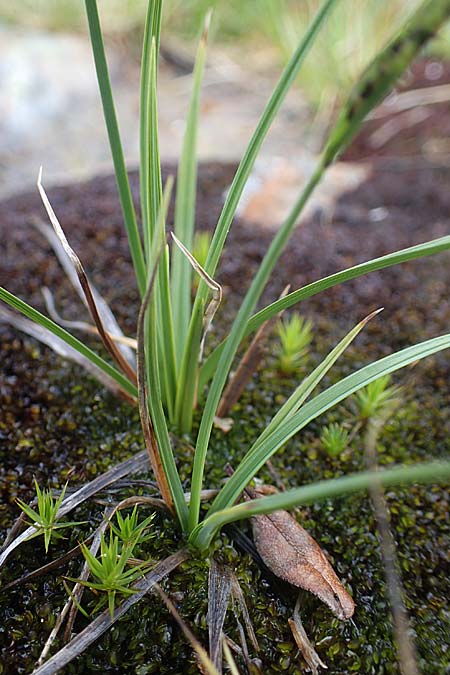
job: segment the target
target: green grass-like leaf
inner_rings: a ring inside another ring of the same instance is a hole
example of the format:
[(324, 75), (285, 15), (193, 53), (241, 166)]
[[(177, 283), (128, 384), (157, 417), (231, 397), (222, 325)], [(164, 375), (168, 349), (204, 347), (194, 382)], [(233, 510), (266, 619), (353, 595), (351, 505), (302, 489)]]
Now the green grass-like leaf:
[[(155, 125), (156, 107), (156, 95), (157, 59), (159, 47), (162, 4), (161, 0), (148, 3), (143, 43), (141, 66), (140, 112), (140, 197), (145, 254), (147, 259), (147, 266), (154, 229), (161, 199), (161, 177), (157, 136), (157, 129)], [(156, 139), (151, 136), (156, 132)]]
[(260, 443), (258, 439), (247, 453), (232, 476), (216, 498), (211, 508), (210, 513), (230, 507), (248, 483), (271, 456), (294, 435), (313, 420), (352, 394), (361, 389), (380, 377), (386, 375), (442, 350), (450, 347), (450, 333), (420, 343), (402, 350), (376, 361), (353, 373), (330, 387), (302, 406), (296, 413), (291, 415)]
[(120, 200), (131, 253), (137, 281), (141, 295), (145, 292), (146, 282), (145, 264), (137, 224), (125, 162), (111, 87), (96, 0), (85, 0), (86, 11), (88, 20), (91, 42), (105, 119), (110, 145)]
[[(300, 302), (316, 295), (328, 289), (369, 273), (414, 260), (433, 255), (450, 249), (450, 236), (446, 236), (391, 253), (351, 267), (311, 283), (277, 300), (258, 312), (248, 321), (244, 331), (244, 338), (256, 331), (261, 325), (274, 316)], [(209, 380), (217, 367), (218, 362), (227, 340), (224, 340), (211, 354), (200, 369), (199, 388), (203, 388)]]
[[(376, 104), (392, 83), (391, 70), (395, 79), (399, 74), (399, 60), (394, 59), (391, 65), (388, 58), (383, 58), (368, 69), (371, 74), (359, 95), (364, 97), (363, 107), (364, 115), (350, 115), (351, 106), (345, 117), (348, 126), (343, 133), (339, 132), (340, 119), (329, 137), (334, 140), (330, 152), (330, 143), (326, 144), (325, 149), (318, 161), (315, 169), (274, 238), (245, 296), (219, 359), (211, 384), (200, 425), (194, 457), (191, 489), (192, 493), (189, 514), (189, 525), (191, 530), (197, 525), (205, 460), (213, 422), (225, 383), (238, 347), (245, 333), (246, 325), (279, 258), (286, 245), (304, 207), (316, 186), (321, 180), (328, 166), (355, 134), (364, 118)], [(405, 48), (401, 62), (402, 70), (406, 68), (421, 46), (443, 22), (450, 11), (450, 2), (440, 3), (447, 6), (447, 10), (434, 8), (433, 17), (427, 16), (427, 34), (424, 40), (418, 41), (417, 34), (420, 17), (425, 18), (423, 12), (430, 6), (430, 2), (423, 4), (403, 30), (401, 34), (402, 45), (414, 42), (414, 49)], [(221, 215), (212, 243), (206, 266), (209, 273), (215, 273), (216, 255), (220, 254), (227, 232), (220, 233)], [(393, 55), (395, 51), (390, 46), (385, 52)], [(196, 296), (202, 298), (202, 283)], [(363, 96), (370, 83), (370, 95)]]
[(338, 496), (343, 496), (356, 492), (368, 490), (373, 483), (380, 484), (385, 487), (416, 483), (421, 484), (436, 483), (447, 480), (450, 476), (450, 461), (445, 462), (430, 462), (378, 471), (357, 473), (349, 476), (319, 482), (236, 505), (207, 516), (205, 520), (197, 526), (190, 536), (191, 544), (201, 550), (207, 550), (211, 544), (214, 537), (220, 528), (229, 523), (259, 515), (271, 513), (277, 510), (294, 508), (303, 504), (313, 503)]
[[(208, 30), (210, 18), (208, 14), (205, 22), (203, 31), (198, 48), (194, 67), (192, 91), (182, 148), (178, 167), (175, 209), (174, 230), (177, 237), (190, 252), (193, 248), (194, 234), (197, 178), (197, 133), (200, 109), (200, 95), (205, 65)], [(188, 331), (191, 313), (192, 271), (190, 263), (175, 245), (172, 250), (171, 292), (173, 309), (175, 342), (176, 346), (177, 361), (180, 367)]]
[[(321, 27), (337, 0), (325, 0), (283, 72), (264, 110), (235, 175), (215, 230), (205, 267), (208, 274), (213, 277), (231, 224), (244, 189), (262, 145), (284, 99), (296, 77), (301, 66)], [(198, 360), (200, 345), (199, 331), (195, 324), (201, 315), (200, 306), (204, 306), (208, 290), (206, 284), (200, 283), (196, 296), (189, 330), (184, 351), (183, 361), (185, 368), (181, 370), (180, 386), (188, 400), (194, 401), (198, 378), (187, 377), (183, 380), (183, 374), (187, 375)], [(191, 524), (197, 521), (204, 461), (210, 429), (223, 387), (225, 365), (219, 374), (216, 387), (211, 395), (201, 436), (197, 454), (199, 458), (194, 468), (192, 481)], [(249, 307), (252, 308), (256, 301), (252, 297), (240, 315), (239, 321), (242, 321)], [(261, 285), (268, 270), (263, 270), (256, 283)], [(232, 356), (227, 360), (228, 370), (232, 360)]]
[(380, 310), (372, 313), (366, 317), (353, 328), (319, 364), (299, 385), (288, 399), (277, 412), (256, 442), (259, 444), (269, 437), (272, 433), (278, 429), (283, 422), (300, 410), (301, 407), (326, 374), (370, 320), (376, 316)]

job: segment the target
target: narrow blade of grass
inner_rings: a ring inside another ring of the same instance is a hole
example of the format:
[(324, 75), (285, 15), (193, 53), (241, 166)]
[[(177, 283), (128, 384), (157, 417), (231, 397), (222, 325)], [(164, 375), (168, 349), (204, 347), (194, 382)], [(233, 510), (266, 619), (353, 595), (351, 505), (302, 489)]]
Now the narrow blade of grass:
[[(144, 72), (142, 78), (147, 90), (141, 92), (141, 151), (140, 167), (142, 175), (141, 180), (141, 187), (143, 203), (145, 208), (143, 219), (145, 252), (148, 266), (151, 242), (159, 217), (162, 198), (162, 185), (158, 130), (157, 89), (157, 75), (158, 53), (156, 47), (158, 39), (157, 35), (149, 33), (145, 35), (145, 56), (147, 60), (142, 66)], [(153, 19), (150, 28), (159, 32), (160, 25), (154, 26)], [(150, 7), (148, 12), (152, 13)]]
[[(155, 195), (155, 186), (152, 182), (154, 176), (161, 181), (159, 165), (159, 160), (157, 156), (150, 157), (151, 149), (155, 154), (155, 143), (152, 139), (152, 127), (156, 111), (154, 98), (151, 94), (152, 87), (156, 87), (157, 67), (157, 57), (159, 49), (162, 4), (161, 0), (148, 2), (143, 44), (141, 64), (140, 107), (140, 193), (142, 225), (146, 258), (148, 258), (155, 224), (155, 205), (158, 214), (159, 205), (154, 203)], [(156, 164), (157, 170), (156, 177), (153, 173)], [(161, 189), (159, 189), (159, 201), (161, 196)], [(153, 184), (152, 195), (150, 189)]]
[(114, 166), (119, 195), (138, 287), (143, 296), (146, 286), (146, 278), (144, 258), (136, 220), (136, 216), (132, 200), (130, 185), (126, 168), (111, 87), (96, 0), (85, 0), (86, 10), (99, 87)]
[(162, 498), (165, 503), (172, 512), (174, 503), (173, 497), (168, 483), (167, 474), (164, 469), (154, 431), (148, 410), (148, 389), (146, 377), (145, 336), (145, 327), (146, 315), (153, 291), (155, 282), (160, 254), (155, 262), (155, 266), (145, 295), (143, 299), (138, 318), (137, 333), (137, 360), (138, 394), (139, 410), (144, 438), (153, 472)]
[[(145, 324), (145, 343), (146, 389), (144, 393), (148, 392), (148, 404), (152, 426), (152, 431), (156, 437), (158, 452), (161, 458), (165, 474), (178, 518), (183, 529), (187, 523), (187, 507), (183, 491), (173, 455), (163, 404), (161, 385), (166, 373), (166, 363), (158, 360), (159, 338), (158, 316), (157, 309), (158, 298), (149, 290), (145, 302), (142, 307), (140, 315), (139, 328), (141, 335)], [(159, 219), (160, 223), (156, 229), (154, 234), (149, 261), (153, 267), (152, 276), (149, 282), (149, 289), (151, 285), (151, 279), (155, 278), (155, 289), (159, 274), (158, 259), (162, 259), (167, 248), (164, 232), (164, 223), (171, 190), (171, 180), (166, 186)], [(141, 390), (141, 412), (142, 405), (147, 403), (146, 396), (144, 403)], [(144, 365), (141, 352), (141, 367)], [(141, 374), (141, 382), (145, 379)]]
[[(300, 69), (302, 63), (314, 41), (323, 23), (338, 0), (325, 0), (316, 15), (284, 70), (266, 106), (239, 166), (229, 191), (212, 240), (208, 257), (205, 267), (209, 274), (213, 277), (221, 254), (225, 240), (244, 188), (258, 154), (272, 123)], [(205, 288), (201, 286), (199, 290), (200, 296)]]
[(247, 453), (232, 476), (216, 498), (211, 508), (210, 513), (229, 507), (237, 498), (248, 483), (257, 473), (267, 460), (295, 434), (316, 418), (355, 392), (382, 376), (396, 371), (414, 362), (450, 347), (450, 333), (420, 343), (397, 352), (374, 362), (353, 373), (322, 392), (308, 402), (304, 404), (300, 410), (287, 418), (266, 438), (260, 444), (258, 439)]
[(211, 385), (206, 402), (199, 429), (194, 457), (191, 492), (192, 496), (190, 507), (190, 527), (194, 528), (198, 521), (199, 509), (205, 459), (213, 423), (223, 389), (235, 355), (239, 345), (244, 335), (246, 324), (252, 313), (275, 265), (288, 240), (299, 214), (321, 176), (321, 166), (310, 179), (296, 205), (274, 238), (253, 280), (236, 317), (220, 358)]
[[(205, 340), (217, 310), (221, 303), (222, 299), (222, 286), (206, 272), (190, 252), (178, 238), (172, 232), (172, 238), (177, 248), (183, 255), (188, 263), (206, 284), (212, 292), (212, 297), (205, 310), (202, 322), (203, 328), (198, 359), (199, 364), (202, 358)], [(178, 427), (181, 432), (189, 432), (192, 424), (193, 408), (192, 402), (188, 399), (186, 399), (182, 388), (178, 388), (176, 400), (176, 420)], [(181, 370), (183, 373), (185, 368), (190, 368), (193, 372), (196, 381), (198, 370), (198, 366), (192, 369), (192, 364), (184, 364), (184, 357), (181, 364)]]
[[(307, 285), (279, 299), (261, 310), (249, 319), (245, 328), (244, 337), (254, 332), (266, 321), (286, 309), (325, 290), (372, 272), (413, 260), (439, 253), (450, 249), (450, 236), (446, 236), (391, 253), (381, 257), (353, 266)], [(199, 390), (202, 390), (205, 385), (211, 378), (216, 369), (222, 351), (225, 345), (225, 340), (210, 355), (201, 368), (199, 382)]]
[(185, 530), (187, 526), (187, 516), (188, 512), (180, 479), (174, 459), (161, 396), (160, 374), (157, 359), (158, 339), (156, 322), (157, 318), (155, 300), (150, 302), (146, 326), (147, 338), (146, 342), (147, 348), (147, 374), (150, 414), (163, 464), (174, 502), (175, 507), (182, 529)]
[(99, 312), (84, 268), (79, 258), (70, 245), (52, 207), (42, 184), (42, 166), (39, 171), (37, 186), (43, 203), (55, 232), (59, 240), (72, 264), (85, 297), (87, 306), (105, 348), (119, 367), (133, 384), (136, 385), (136, 374), (133, 368), (128, 362), (111, 338), (104, 326)]
[[(196, 57), (193, 76), (193, 85), (180, 159), (178, 167), (175, 209), (174, 230), (178, 239), (182, 241), (188, 250), (192, 252), (195, 218), (196, 193), (197, 177), (197, 133), (200, 108), (200, 94), (204, 71), (209, 23), (211, 14), (207, 14)], [(174, 316), (174, 331), (176, 338), (176, 350), (178, 365), (180, 366), (186, 339), (188, 332), (191, 309), (192, 272), (191, 266), (179, 249), (174, 247), (172, 251), (171, 288), (172, 301)]]
[(314, 370), (310, 375), (305, 378), (279, 410), (272, 419), (259, 438), (258, 443), (263, 441), (286, 420), (298, 411), (302, 405), (312, 392), (318, 385), (326, 374), (370, 320), (380, 313), (381, 309), (379, 309), (367, 316), (352, 329)]
[[(151, 246), (158, 229), (165, 233), (165, 222), (172, 182), (166, 184), (167, 195), (163, 198), (162, 190), (161, 167), (159, 150), (157, 98), (157, 71), (161, 13), (161, 0), (158, 0), (154, 6), (149, 8), (147, 19), (144, 52), (143, 56), (149, 61), (143, 64), (141, 99), (141, 173), (141, 197), (144, 207), (144, 240), (146, 252), (147, 276), (151, 273)], [(177, 369), (172, 307), (170, 291), (169, 268), (169, 251), (166, 245), (160, 261), (155, 289), (156, 301), (157, 355), (160, 365), (162, 394), (164, 403), (168, 411), (169, 419), (172, 419), (176, 395)]]
[[(189, 433), (192, 427), (193, 411), (197, 403), (196, 398), (198, 382), (199, 367), (198, 360), (198, 351), (191, 356), (196, 360), (191, 362), (189, 353), (185, 352), (182, 361), (179, 374), (179, 383), (177, 388), (176, 409), (176, 424), (177, 428), (180, 433)], [(204, 305), (203, 301), (198, 303), (193, 307), (191, 319), (189, 327), (187, 340), (192, 344), (196, 344), (200, 347), (203, 329)]]
[(324, 162), (327, 167), (347, 146), (352, 139), (366, 116), (387, 94), (397, 79), (402, 74), (429, 39), (433, 37), (450, 15), (450, 0), (425, 0), (420, 5), (380, 53), (376, 56), (363, 73), (352, 91), (329, 137), (324, 150)]
[(158, 270), (158, 275), (155, 288), (158, 292), (155, 296), (156, 318), (157, 354), (159, 370), (161, 376), (162, 395), (167, 411), (169, 420), (173, 421), (175, 407), (178, 375), (175, 350), (173, 314), (170, 292), (169, 265), (169, 249), (166, 239), (166, 220), (173, 184), (173, 179), (170, 175), (166, 182), (157, 222), (155, 235), (161, 242), (165, 241)]
[(343, 496), (353, 493), (368, 490), (374, 481), (386, 487), (416, 483), (421, 484), (437, 483), (448, 480), (450, 476), (450, 461), (446, 462), (433, 461), (414, 465), (371, 472), (363, 472), (335, 479), (319, 482), (236, 505), (214, 513), (206, 518), (193, 532), (190, 539), (192, 544), (201, 550), (207, 550), (219, 529), (229, 523), (259, 515), (268, 514), (278, 510), (289, 509), (305, 504), (313, 503), (338, 496)]

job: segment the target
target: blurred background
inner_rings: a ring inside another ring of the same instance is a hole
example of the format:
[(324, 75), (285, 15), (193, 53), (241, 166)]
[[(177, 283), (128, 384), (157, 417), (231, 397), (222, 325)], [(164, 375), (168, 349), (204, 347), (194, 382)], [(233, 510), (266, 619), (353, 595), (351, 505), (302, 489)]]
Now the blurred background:
[[(46, 184), (66, 183), (112, 170), (82, 0), (0, 0), (0, 197), (33, 188), (40, 164), (44, 166)], [(197, 40), (205, 12), (213, 4), (214, 12), (209, 43), (209, 56), (203, 91), (199, 152), (201, 160), (238, 161), (284, 63), (292, 52), (320, 2), (314, 0), (165, 0), (159, 92), (161, 155), (168, 162), (178, 157), (191, 83), (191, 73)], [(358, 74), (394, 31), (397, 24), (419, 3), (415, 0), (341, 0), (305, 63), (301, 73), (265, 145), (258, 169), (264, 173), (269, 163), (295, 178), (299, 165), (307, 172), (340, 105)], [(392, 95), (376, 112), (364, 139), (347, 159), (365, 159), (382, 152), (416, 161), (449, 162), (450, 41), (448, 28), (429, 46), (425, 57), (404, 79), (397, 94)], [(147, 0), (98, 0), (120, 125), (128, 165), (133, 168), (138, 162), (138, 105), (140, 48)], [(359, 173), (349, 171), (342, 181), (358, 181)]]

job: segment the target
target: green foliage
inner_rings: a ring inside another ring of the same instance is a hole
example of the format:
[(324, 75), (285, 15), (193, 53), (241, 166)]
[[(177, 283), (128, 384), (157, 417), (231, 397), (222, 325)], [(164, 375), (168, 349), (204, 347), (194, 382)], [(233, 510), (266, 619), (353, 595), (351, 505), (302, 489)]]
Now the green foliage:
[[(143, 301), (138, 323), (138, 377), (132, 377), (112, 366), (56, 324), (2, 288), (0, 298), (72, 346), (108, 374), (130, 398), (138, 393), (146, 443), (169, 488), (163, 491), (163, 480), (155, 476), (169, 508), (174, 512), (193, 546), (207, 548), (221, 525), (271, 508), (292, 507), (307, 495), (339, 494), (355, 489), (368, 489), (370, 475), (347, 477), (336, 484), (318, 484), (284, 493), (281, 499), (270, 497), (241, 505), (233, 505), (245, 487), (276, 451), (310, 422), (347, 397), (363, 389), (357, 401), (361, 419), (386, 413), (398, 393), (378, 379), (450, 346), (450, 334), (430, 339), (369, 364), (307, 400), (336, 360), (375, 313), (360, 322), (299, 385), (242, 458), (233, 475), (221, 489), (204, 520), (200, 522), (200, 502), (206, 458), (214, 420), (237, 353), (245, 337), (286, 308), (329, 287), (372, 271), (450, 248), (450, 237), (418, 245), (356, 266), (296, 290), (254, 314), (266, 286), (273, 273), (308, 200), (328, 168), (358, 132), (365, 117), (388, 92), (396, 80), (450, 15), (450, 0), (424, 0), (365, 69), (345, 102), (307, 184), (300, 190), (285, 220), (281, 223), (249, 287), (225, 340), (204, 363), (203, 350), (208, 328), (217, 306), (215, 275), (236, 210), (263, 143), (280, 108), (337, 0), (324, 0), (299, 41), (265, 107), (236, 172), (207, 251), (202, 252), (204, 271), (192, 305), (191, 300), (191, 261), (177, 246), (170, 250), (166, 240), (166, 218), (169, 190), (162, 191), (158, 133), (157, 75), (162, 9), (162, 0), (148, 2), (142, 54), (140, 117), (140, 192), (142, 219), (142, 242), (139, 231), (122, 150), (96, 0), (85, 0), (95, 64), (123, 215), (138, 286)], [(196, 142), (209, 20), (206, 16), (194, 68), (192, 92), (177, 179), (175, 222), (176, 235), (187, 251), (191, 251), (195, 241)], [(98, 581), (96, 589), (108, 592), (109, 611), (113, 611), (115, 594), (123, 591), (138, 572), (126, 568), (132, 548), (145, 531), (133, 515), (115, 525), (108, 544), (102, 537), (102, 557), (98, 561), (84, 547), (84, 553)], [(311, 339), (312, 326), (295, 315), (289, 322), (279, 323), (282, 368), (290, 372), (298, 367)], [(193, 411), (199, 401), (203, 401), (192, 466), (189, 508), (186, 502), (169, 432), (192, 434)], [(386, 481), (436, 480), (448, 470), (427, 465), (426, 471), (395, 469), (385, 473)], [(120, 552), (119, 532), (126, 536)]]
[(49, 546), (52, 538), (57, 539), (64, 537), (57, 531), (59, 530), (83, 523), (73, 522), (57, 523), (58, 513), (64, 498), (67, 486), (67, 482), (59, 496), (54, 498), (50, 489), (40, 489), (36, 479), (34, 480), (37, 502), (37, 511), (18, 498), (17, 503), (21, 509), (30, 520), (29, 525), (35, 527), (37, 531), (30, 538), (43, 534), (44, 538), (44, 544), (46, 553), (48, 552)]
[(391, 385), (391, 377), (387, 374), (370, 383), (366, 387), (355, 393), (353, 400), (354, 405), (356, 409), (358, 418), (362, 421), (366, 421), (370, 419), (383, 419), (389, 417), (394, 410), (401, 404), (402, 398), (402, 387)]
[(308, 349), (313, 337), (313, 326), (312, 322), (301, 317), (298, 313), (294, 313), (290, 318), (280, 319), (277, 324), (276, 330), (280, 343), (276, 352), (278, 359), (278, 366), (281, 372), (287, 374), (291, 374), (298, 370), (308, 351)]
[(151, 531), (144, 534), (150, 527), (154, 519), (154, 513), (139, 524), (138, 519), (137, 504), (133, 509), (132, 513), (123, 518), (119, 510), (116, 514), (116, 524), (110, 521), (110, 527), (113, 532), (121, 541), (123, 546), (131, 546), (140, 545), (154, 537), (155, 533)]
[(337, 423), (333, 423), (323, 428), (320, 439), (323, 446), (328, 455), (333, 456), (339, 456), (346, 448), (348, 444), (350, 435), (348, 431), (341, 425)]
[[(99, 558), (93, 555), (87, 545), (81, 544), (82, 553), (88, 565), (90, 573), (97, 580), (93, 582), (81, 580), (70, 579), (94, 590), (106, 594), (110, 614), (113, 617), (116, 595), (128, 596), (135, 592), (130, 586), (142, 575), (143, 569), (149, 565), (144, 563), (127, 568), (133, 562), (131, 559), (135, 548), (154, 536), (154, 533), (143, 534), (145, 530), (150, 526), (153, 516), (151, 516), (140, 523), (137, 522), (137, 512), (135, 507), (132, 514), (124, 519), (117, 512), (117, 525), (112, 523), (108, 541), (103, 533), (101, 533)], [(101, 597), (98, 606), (102, 605), (105, 597)]]

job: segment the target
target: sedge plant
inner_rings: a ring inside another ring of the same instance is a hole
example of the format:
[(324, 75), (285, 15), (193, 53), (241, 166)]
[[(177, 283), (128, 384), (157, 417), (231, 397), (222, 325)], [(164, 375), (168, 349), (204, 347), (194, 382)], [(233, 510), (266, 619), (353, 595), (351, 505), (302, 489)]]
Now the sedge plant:
[[(111, 87), (96, 0), (85, 0), (94, 59), (127, 237), (142, 303), (138, 321), (136, 370), (120, 356), (121, 347), (102, 324), (102, 318), (79, 261), (67, 243), (40, 181), (39, 188), (51, 221), (79, 275), (96, 328), (114, 363), (95, 352), (82, 340), (5, 289), (0, 289), (0, 299), (68, 344), (110, 378), (132, 402), (138, 399), (144, 436), (161, 494), (193, 549), (206, 552), (222, 526), (244, 518), (368, 488), (374, 476), (368, 472), (317, 483), (242, 503), (236, 503), (244, 489), (269, 459), (312, 420), (377, 379), (450, 346), (450, 333), (435, 337), (372, 362), (313, 396), (313, 392), (333, 365), (377, 311), (359, 322), (299, 385), (250, 448), (246, 449), (235, 471), (216, 496), (203, 520), (200, 516), (200, 503), (210, 437), (219, 404), (237, 353), (244, 339), (284, 310), (327, 289), (370, 272), (450, 249), (450, 236), (423, 243), (360, 264), (308, 284), (257, 310), (260, 297), (288, 242), (308, 200), (329, 167), (353, 139), (369, 112), (382, 100), (428, 40), (434, 36), (450, 15), (450, 0), (423, 0), (359, 77), (342, 108), (307, 183), (301, 189), (286, 219), (281, 223), (255, 275), (226, 337), (204, 357), (208, 329), (220, 300), (220, 286), (213, 280), (236, 210), (259, 151), (284, 100), (318, 34), (339, 0), (324, 0), (291, 57), (269, 99), (237, 169), (202, 266), (190, 255), (194, 247), (197, 163), (196, 144), (202, 79), (205, 67), (209, 14), (200, 40), (193, 75), (193, 87), (177, 175), (172, 246), (166, 236), (165, 217), (170, 189), (163, 190), (158, 139), (157, 82), (162, 0), (149, 0), (143, 41), (140, 98), (140, 220), (133, 205)], [(435, 462), (395, 468), (377, 473), (377, 478), (383, 486), (407, 482), (432, 482), (450, 477), (450, 462)], [(192, 435), (193, 413), (200, 406), (190, 482), (190, 501), (186, 499), (169, 433)], [(191, 295), (193, 274), (200, 275), (194, 300)]]

